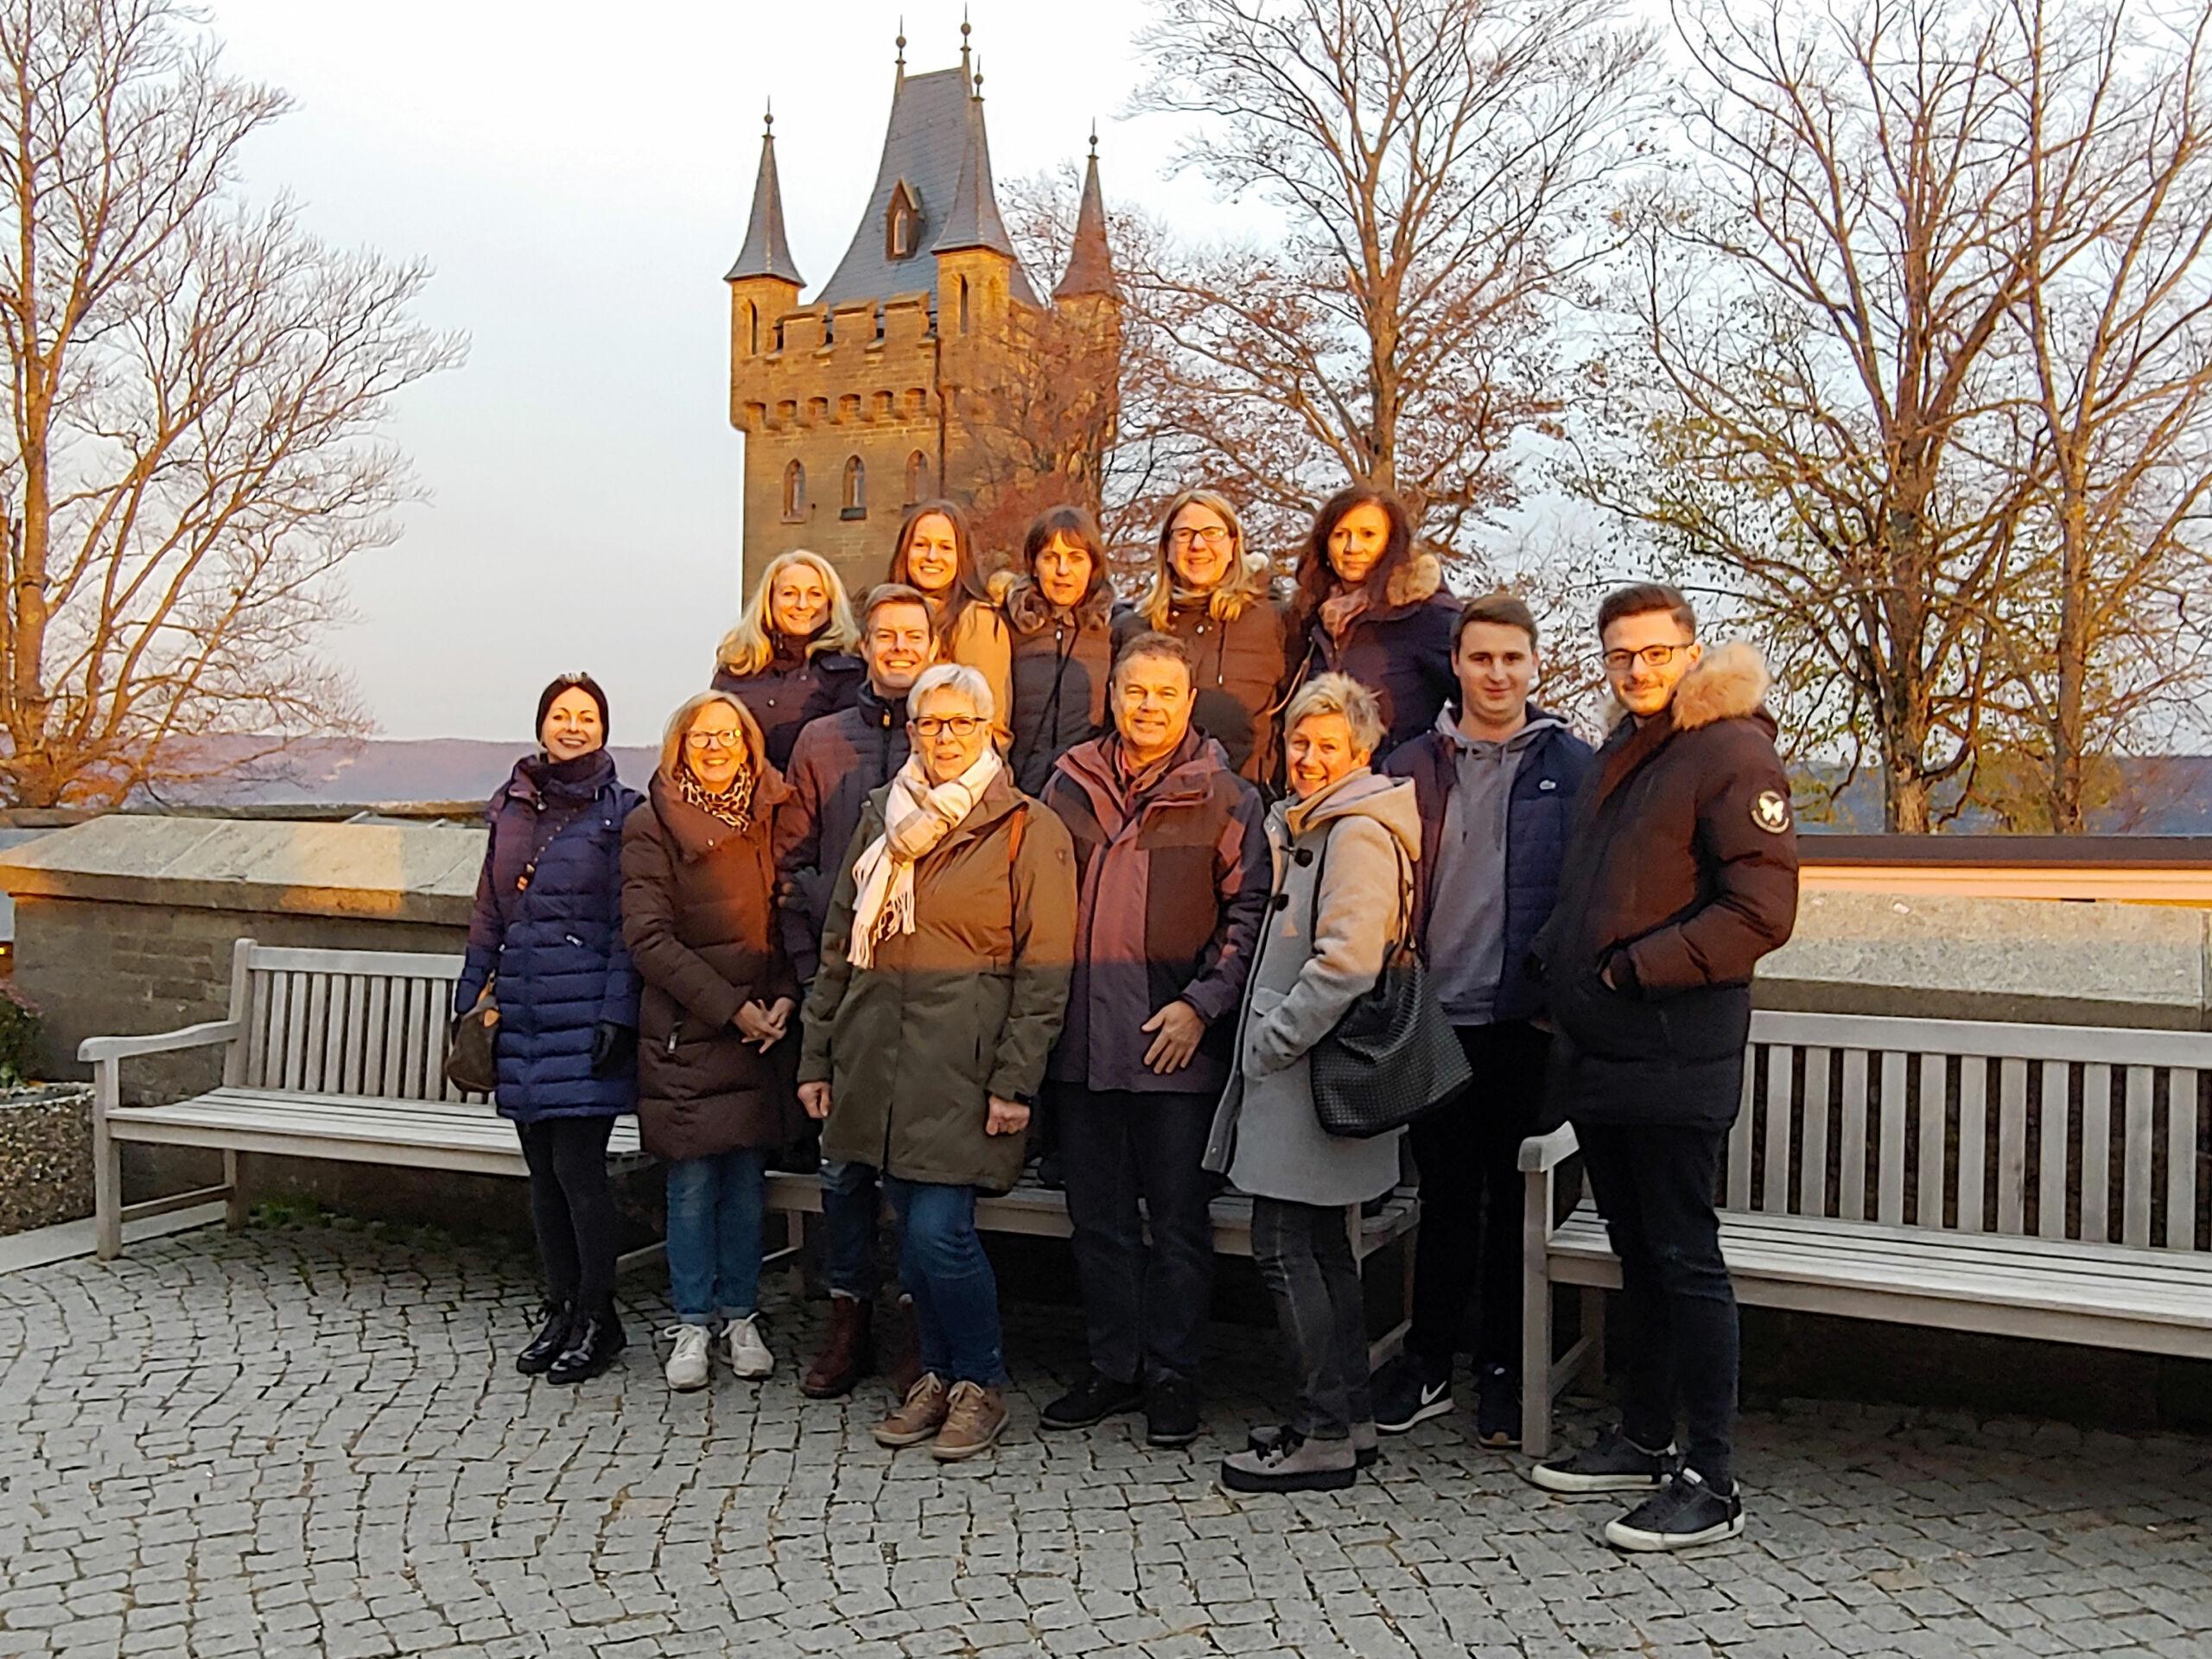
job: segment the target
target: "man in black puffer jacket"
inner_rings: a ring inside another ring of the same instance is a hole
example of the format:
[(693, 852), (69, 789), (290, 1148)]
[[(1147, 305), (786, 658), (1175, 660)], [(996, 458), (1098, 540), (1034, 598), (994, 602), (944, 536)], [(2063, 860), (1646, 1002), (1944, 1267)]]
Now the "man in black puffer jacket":
[[(1719, 1245), (1714, 1200), (1725, 1141), (1740, 1105), (1755, 964), (1790, 937), (1796, 912), (1798, 864), (1789, 781), (1774, 745), (1776, 724), (1763, 705), (1770, 677), (1757, 651), (1739, 643), (1706, 652), (1695, 641), (1694, 613), (1676, 588), (1648, 583), (1614, 592), (1598, 616), (1608, 682), (1623, 711), (1580, 795), (1556, 907), (1534, 949), (1556, 1029), (1554, 1099), (1576, 1129), (1595, 1198), (1622, 1266), (1627, 1390), (1624, 1423), (1584, 1452), (1536, 1467), (1535, 1483), (1560, 1492), (1648, 1491), (1654, 1495), (1605, 1531), (1617, 1548), (1666, 1550), (1737, 1535), (1744, 1523), (1732, 1465), (1738, 1355), (1735, 1300)], [(1688, 1424), (1688, 1455), (1676, 1459), (1673, 1441), (1678, 1406)]]

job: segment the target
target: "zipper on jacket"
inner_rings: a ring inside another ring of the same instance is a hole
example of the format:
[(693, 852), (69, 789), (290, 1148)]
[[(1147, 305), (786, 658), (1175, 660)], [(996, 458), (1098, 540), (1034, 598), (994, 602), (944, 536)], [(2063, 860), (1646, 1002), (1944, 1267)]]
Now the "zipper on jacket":
[(672, 1023), (666, 1042), (664, 1052), (672, 1058), (677, 1052), (681, 1021), (679, 1018)]

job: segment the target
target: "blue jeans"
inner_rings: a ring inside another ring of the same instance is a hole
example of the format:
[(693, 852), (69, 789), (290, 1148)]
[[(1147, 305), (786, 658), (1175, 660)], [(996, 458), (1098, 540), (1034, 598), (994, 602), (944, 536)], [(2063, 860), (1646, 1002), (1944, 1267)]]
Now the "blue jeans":
[(717, 1313), (732, 1319), (747, 1318), (756, 1311), (761, 1268), (764, 1202), (764, 1160), (761, 1151), (748, 1148), (669, 1162), (666, 1170), (666, 1253), (671, 1300), (680, 1323), (706, 1326)]
[(871, 1302), (877, 1288), (876, 1237), (879, 1199), (876, 1170), (868, 1164), (826, 1160), (821, 1167), (825, 1275), (833, 1295)]
[(915, 1308), (923, 1368), (950, 1384), (966, 1382), (995, 1388), (1005, 1379), (996, 1280), (975, 1226), (975, 1187), (910, 1181), (886, 1175), (881, 1183), (897, 1216), (901, 1233), (901, 1279)]

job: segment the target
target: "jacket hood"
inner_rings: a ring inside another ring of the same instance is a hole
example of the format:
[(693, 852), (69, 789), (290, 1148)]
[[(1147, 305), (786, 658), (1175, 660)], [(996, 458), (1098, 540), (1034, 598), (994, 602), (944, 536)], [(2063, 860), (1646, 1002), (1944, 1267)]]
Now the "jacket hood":
[[(1526, 724), (1502, 746), (1509, 751), (1517, 752), (1530, 746), (1548, 732), (1569, 728), (1565, 719), (1531, 702), (1526, 706)], [(1448, 748), (1469, 747), (1470, 742), (1458, 729), (1458, 703), (1448, 701), (1440, 710), (1433, 733), (1444, 740)]]
[(1278, 802), (1271, 812), (1292, 838), (1310, 829), (1351, 817), (1365, 817), (1382, 825), (1399, 840), (1411, 860), (1419, 860), (1421, 842), (1421, 825), (1413, 783), (1368, 772), (1354, 772), (1310, 800)]
[[(1155, 791), (1202, 791), (1215, 774), (1231, 772), (1225, 750), (1217, 741), (1199, 733), (1195, 727), (1190, 729), (1155, 786)], [(1053, 767), (1085, 789), (1117, 796), (1124, 785), (1118, 773), (1118, 737), (1111, 734), (1076, 745), (1058, 758)]]
[(534, 800), (542, 797), (574, 802), (590, 799), (608, 790), (620, 790), (620, 783), (613, 756), (605, 747), (566, 762), (555, 762), (541, 749), (518, 760), (506, 784), (495, 791), (487, 804), (487, 815), (496, 817), (506, 799)]
[[(687, 802), (667, 774), (657, 768), (648, 785), (647, 798), (652, 811), (687, 859), (696, 859), (714, 851), (717, 847), (739, 837), (728, 824)], [(774, 766), (763, 765), (756, 777), (752, 801), (752, 833), (760, 833), (769, 811), (792, 792)]]
[[(1759, 714), (1773, 679), (1762, 652), (1746, 641), (1721, 643), (1707, 652), (1676, 687), (1670, 706), (1673, 729), (1691, 730), (1729, 719), (1749, 717)], [(1616, 699), (1609, 709), (1608, 728), (1617, 728), (1628, 715)]]
[(1386, 603), (1393, 607), (1421, 604), (1436, 594), (1445, 586), (1440, 560), (1429, 551), (1415, 550), (1389, 581), (1386, 587)]
[[(1048, 600), (1030, 575), (1011, 575), (1002, 590), (997, 587), (997, 579), (994, 577), (994, 593), (1015, 631), (1025, 634), (1036, 632), (1049, 624), (1058, 607)], [(1114, 593), (1102, 569), (1095, 569), (1090, 587), (1072, 612), (1080, 626), (1103, 625), (1110, 617)]]

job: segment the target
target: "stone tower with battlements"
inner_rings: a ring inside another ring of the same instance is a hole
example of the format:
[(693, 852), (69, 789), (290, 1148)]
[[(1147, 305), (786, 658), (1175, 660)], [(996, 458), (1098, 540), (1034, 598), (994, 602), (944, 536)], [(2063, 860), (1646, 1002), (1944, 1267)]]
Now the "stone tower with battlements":
[(880, 579), (906, 506), (937, 494), (969, 501), (1007, 470), (993, 463), (991, 420), (1020, 403), (1007, 389), (1039, 369), (1039, 341), (1077, 336), (1093, 343), (1109, 397), (1119, 340), (1119, 297), (1099, 191), (1095, 141), (1066, 270), (1049, 300), (1040, 298), (1018, 257), (995, 199), (981, 87), (964, 22), (959, 67), (909, 75), (900, 35), (893, 100), (877, 178), (849, 248), (827, 283), (802, 305), (804, 283), (786, 238), (772, 122), (764, 136), (746, 241), (727, 278), (731, 301), (731, 423), (745, 434), (743, 581), (747, 592), (768, 560), (797, 547), (827, 556), (856, 592)]

